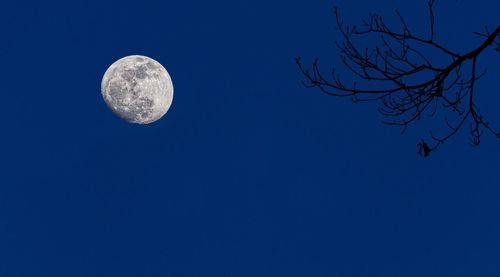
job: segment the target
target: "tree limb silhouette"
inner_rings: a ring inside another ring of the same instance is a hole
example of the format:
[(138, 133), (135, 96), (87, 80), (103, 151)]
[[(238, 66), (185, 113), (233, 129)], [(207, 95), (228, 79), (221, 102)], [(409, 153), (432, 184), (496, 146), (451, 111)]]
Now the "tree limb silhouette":
[[(343, 80), (333, 67), (328, 79), (320, 69), (316, 59), (308, 70), (299, 58), (295, 61), (305, 78), (304, 86), (318, 88), (327, 95), (338, 97), (349, 97), (355, 102), (378, 101), (382, 104), (377, 110), (387, 119), (383, 122), (390, 125), (402, 126), (404, 132), (409, 124), (421, 119), (423, 115), (436, 116), (438, 111), (447, 111), (444, 119), (447, 129), (443, 135), (437, 135), (430, 131), (431, 144), (423, 141), (417, 145), (422, 156), (426, 156), (456, 134), (466, 123), (470, 124), (471, 143), (478, 146), (484, 130), (500, 138), (500, 132), (494, 130), (486, 120), (474, 100), (476, 82), (486, 73), (477, 71), (477, 59), (487, 48), (491, 47), (500, 52), (500, 24), (493, 32), (487, 28), (481, 33), (473, 33), (483, 38), (476, 48), (462, 54), (451, 50), (435, 41), (435, 19), (433, 7), (436, 0), (430, 0), (428, 4), (429, 18), (429, 37), (416, 36), (409, 28), (403, 16), (396, 10), (402, 29), (398, 32), (388, 26), (380, 15), (374, 14), (360, 27), (355, 26), (351, 27), (345, 25), (336, 7), (334, 10), (337, 28), (340, 32), (343, 41), (336, 44), (340, 52), (342, 64), (356, 79), (370, 82), (376, 89), (372, 89), (359, 87), (356, 81), (349, 85)], [(359, 37), (365, 37), (375, 35), (380, 38), (380, 43), (371, 49), (358, 47), (354, 40)], [(449, 61), (443, 65), (431, 61), (424, 50), (436, 52)], [(454, 123), (450, 122), (448, 115), (455, 115)]]

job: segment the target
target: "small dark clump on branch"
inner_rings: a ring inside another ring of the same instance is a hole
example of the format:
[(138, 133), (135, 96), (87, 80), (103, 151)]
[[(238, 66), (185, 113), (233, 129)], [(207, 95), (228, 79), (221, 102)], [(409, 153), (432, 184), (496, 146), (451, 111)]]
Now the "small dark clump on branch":
[[(482, 133), (486, 131), (500, 138), (500, 132), (493, 129), (483, 115), (474, 101), (476, 83), (486, 72), (477, 72), (477, 59), (489, 46), (500, 53), (500, 24), (492, 32), (486, 27), (482, 33), (473, 33), (483, 38), (474, 50), (464, 53), (457, 53), (435, 41), (435, 18), (433, 9), (435, 0), (430, 0), (428, 4), (429, 18), (429, 33), (427, 37), (418, 36), (411, 32), (403, 16), (396, 11), (403, 31), (395, 31), (388, 26), (380, 15), (373, 14), (361, 27), (353, 26), (346, 26), (340, 16), (337, 8), (334, 9), (337, 27), (344, 41), (336, 43), (344, 67), (360, 80), (370, 81), (373, 86), (380, 89), (360, 88), (355, 81), (349, 85), (344, 82), (334, 68), (327, 78), (319, 68), (317, 59), (308, 69), (298, 57), (296, 62), (305, 78), (304, 86), (318, 88), (327, 95), (339, 97), (350, 97), (354, 102), (377, 101), (381, 103), (378, 111), (387, 118), (384, 123), (403, 127), (403, 133), (410, 124), (421, 119), (422, 115), (436, 116), (438, 111), (445, 111), (444, 121), (446, 130), (442, 135), (437, 135), (430, 131), (430, 143), (423, 141), (417, 145), (421, 156), (427, 156), (455, 134), (467, 124), (470, 124), (471, 143), (479, 146)], [(371, 49), (358, 47), (353, 39), (376, 34), (380, 39), (380, 44)], [(443, 66), (431, 61), (423, 52), (423, 48), (436, 50), (450, 61)], [(449, 119), (453, 114), (455, 118), (452, 124)]]

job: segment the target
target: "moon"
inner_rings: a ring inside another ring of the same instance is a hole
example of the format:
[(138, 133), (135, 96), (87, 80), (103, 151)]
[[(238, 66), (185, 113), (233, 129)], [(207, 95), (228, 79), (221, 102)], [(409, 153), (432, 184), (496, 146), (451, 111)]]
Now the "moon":
[(173, 98), (173, 86), (171, 78), (168, 72), (160, 63), (153, 59), (142, 55), (131, 55), (120, 59), (113, 63), (106, 71), (102, 79), (101, 88), (102, 95), (108, 107), (117, 115), (124, 120), (130, 123), (143, 124), (148, 124), (156, 121), (165, 115), (170, 108)]

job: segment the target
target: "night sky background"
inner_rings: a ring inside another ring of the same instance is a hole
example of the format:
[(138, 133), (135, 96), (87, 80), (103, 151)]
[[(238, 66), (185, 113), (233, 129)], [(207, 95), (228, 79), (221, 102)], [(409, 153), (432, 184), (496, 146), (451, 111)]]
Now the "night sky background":
[[(374, 104), (356, 104), (304, 88), (294, 58), (300, 55), (307, 64), (318, 56), (325, 67), (338, 62), (334, 41), (338, 39), (332, 9), (337, 4), (347, 23), (358, 23), (372, 12), (379, 12), (390, 22), (397, 23), (394, 9), (399, 9), (415, 33), (428, 34), (427, 1), (352, 0), (284, 1), (255, 0), (221, 1), (186, 0), (182, 1), (88, 1), (4, 1), (0, 10), (2, 119), (0, 183), (0, 276), (123, 276), (385, 276), (500, 276), (500, 140), (486, 134), (480, 147), (469, 146), (467, 131), (455, 137), (426, 159), (417, 156), (417, 144), (430, 129), (424, 124), (413, 125), (403, 136), (398, 128), (383, 125)], [(124, 123), (107, 108), (100, 93), (101, 78), (108, 66), (120, 57), (135, 54), (150, 56), (164, 65), (172, 76), (175, 88), (173, 104), (165, 117), (149, 126)], [(488, 25), (493, 29), (499, 22), (500, 0), (463, 0), (436, 2), (436, 40), (462, 54), (475, 48), (483, 40), (471, 33)], [(477, 101), (493, 125), (500, 127), (499, 54), (489, 50), (478, 59), (479, 69), (488, 68), (488, 73), (477, 85)]]

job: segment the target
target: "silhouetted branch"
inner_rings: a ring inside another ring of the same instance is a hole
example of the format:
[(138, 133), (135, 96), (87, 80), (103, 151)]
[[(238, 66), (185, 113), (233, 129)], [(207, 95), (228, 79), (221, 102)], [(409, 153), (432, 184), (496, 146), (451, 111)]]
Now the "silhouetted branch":
[[(451, 50), (435, 41), (435, 18), (433, 8), (435, 1), (431, 0), (428, 3), (430, 24), (430, 34), (428, 39), (413, 34), (403, 16), (396, 10), (402, 29), (399, 33), (387, 25), (381, 16), (372, 13), (368, 21), (364, 21), (361, 27), (355, 26), (351, 27), (344, 25), (337, 8), (334, 9), (336, 25), (344, 41), (335, 43), (339, 49), (342, 65), (358, 79), (372, 82), (371, 86), (378, 89), (360, 87), (356, 81), (349, 85), (344, 82), (334, 68), (327, 78), (320, 69), (316, 59), (310, 68), (306, 68), (299, 57), (296, 62), (306, 79), (305, 86), (318, 88), (325, 94), (338, 97), (350, 97), (354, 102), (377, 101), (381, 104), (378, 111), (387, 118), (384, 123), (403, 127), (403, 133), (410, 124), (420, 119), (424, 115), (435, 116), (438, 109), (447, 110), (457, 118), (455, 124), (451, 123), (446, 116), (444, 120), (448, 129), (444, 134), (439, 135), (429, 132), (434, 143), (430, 144), (424, 141), (418, 144), (419, 152), (424, 156), (437, 149), (440, 145), (453, 136), (469, 121), (472, 145), (479, 145), (483, 129), (500, 138), (500, 133), (491, 127), (474, 103), (475, 84), (486, 72), (478, 73), (476, 65), (478, 57), (489, 47), (493, 46), (495, 50), (500, 51), (500, 25), (492, 33), (487, 28), (481, 33), (474, 33), (484, 39), (474, 50), (461, 54)], [(380, 39), (380, 44), (370, 49), (357, 46), (354, 40), (358, 37), (363, 37), (376, 34)], [(434, 49), (444, 57), (438, 61), (450, 61), (443, 66), (431, 61), (422, 51), (423, 48)]]

